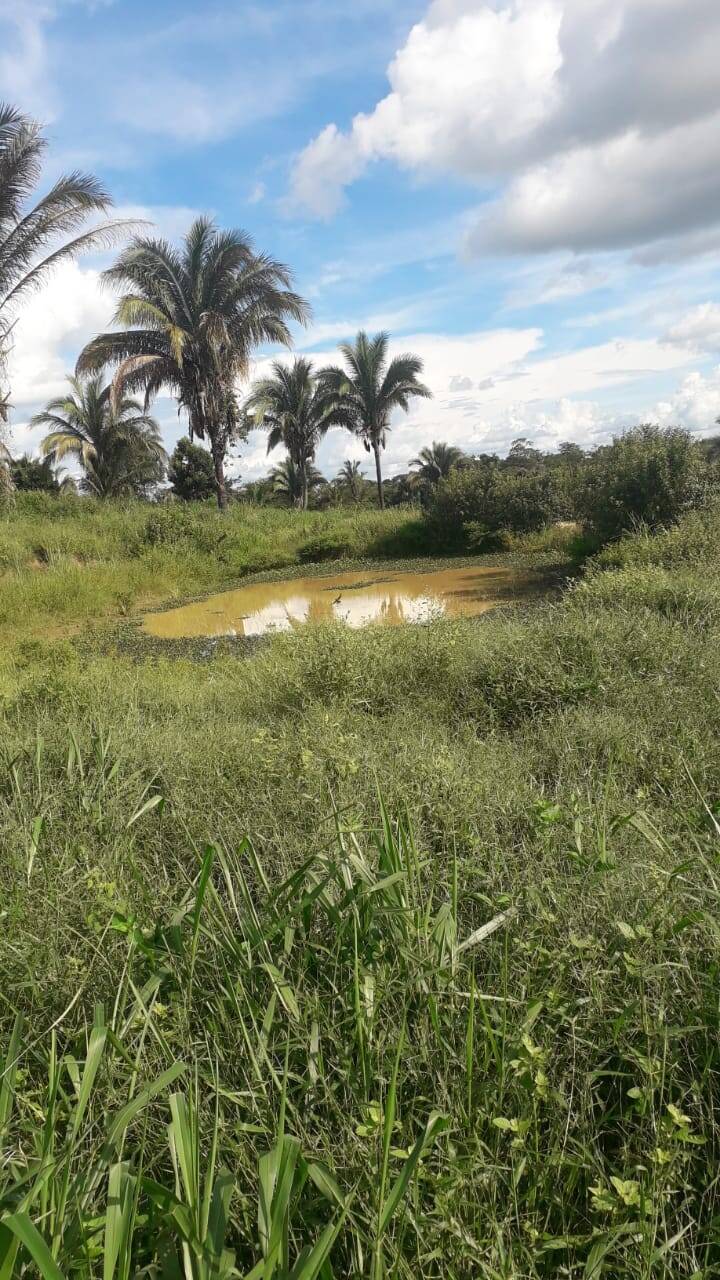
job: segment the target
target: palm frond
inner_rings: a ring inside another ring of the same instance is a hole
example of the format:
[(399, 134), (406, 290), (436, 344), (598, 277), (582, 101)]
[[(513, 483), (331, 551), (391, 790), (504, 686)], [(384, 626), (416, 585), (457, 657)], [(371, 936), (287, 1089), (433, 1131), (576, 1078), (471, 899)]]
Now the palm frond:
[(52, 400), (33, 420), (33, 425), (50, 428), (40, 445), (43, 455), (57, 462), (68, 456), (76, 457), (84, 472), (83, 487), (100, 496), (118, 496), (137, 491), (163, 477), (167, 460), (157, 422), (143, 411), (140, 404), (126, 395), (114, 398), (98, 374), (83, 380), (76, 377), (69, 379), (72, 394)]

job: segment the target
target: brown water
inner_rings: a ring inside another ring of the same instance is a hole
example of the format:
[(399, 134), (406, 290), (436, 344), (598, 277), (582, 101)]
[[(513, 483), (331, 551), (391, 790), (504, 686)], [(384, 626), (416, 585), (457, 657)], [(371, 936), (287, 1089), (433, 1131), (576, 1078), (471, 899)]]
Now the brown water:
[(170, 639), (209, 636), (257, 636), (276, 631), (286, 631), (308, 623), (337, 619), (356, 629), (374, 622), (387, 625), (428, 622), (433, 617), (477, 616), (504, 602), (521, 598), (546, 590), (546, 585), (534, 575), (505, 568), (467, 567), (424, 572), (364, 571), (252, 584), (168, 611), (145, 615), (142, 629), (155, 636)]

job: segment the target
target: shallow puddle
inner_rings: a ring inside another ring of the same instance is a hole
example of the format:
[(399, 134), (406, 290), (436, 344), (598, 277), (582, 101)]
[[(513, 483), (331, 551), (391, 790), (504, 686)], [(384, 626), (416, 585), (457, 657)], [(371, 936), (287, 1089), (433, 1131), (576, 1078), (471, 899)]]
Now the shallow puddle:
[(391, 625), (426, 622), (434, 617), (477, 616), (502, 603), (546, 591), (547, 585), (536, 575), (505, 568), (465, 567), (424, 572), (364, 571), (251, 584), (177, 608), (144, 616), (143, 630), (157, 637), (171, 639), (211, 636), (257, 636), (276, 631), (286, 631), (305, 624), (337, 619), (356, 629), (372, 623)]

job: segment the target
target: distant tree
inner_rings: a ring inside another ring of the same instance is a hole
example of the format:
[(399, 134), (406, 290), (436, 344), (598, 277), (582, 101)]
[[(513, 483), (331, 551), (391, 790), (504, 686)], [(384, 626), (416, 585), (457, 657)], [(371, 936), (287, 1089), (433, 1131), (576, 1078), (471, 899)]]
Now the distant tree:
[(10, 472), (15, 489), (19, 491), (42, 491), (56, 493), (60, 492), (60, 484), (52, 465), (50, 458), (46, 457), (40, 459), (32, 457), (27, 454), (10, 462)]
[(416, 502), (418, 497), (417, 478), (414, 472), (406, 472), (397, 475), (386, 481), (384, 487), (387, 506), (398, 506)]
[(506, 466), (520, 470), (535, 470), (543, 465), (543, 455), (541, 451), (534, 447), (528, 438), (521, 437), (514, 440), (511, 445), (506, 460)]
[(424, 447), (417, 457), (411, 460), (410, 467), (417, 469), (418, 478), (433, 486), (441, 480), (448, 477), (452, 468), (461, 463), (464, 457), (463, 451), (456, 447), (442, 442), (433, 442), (431, 446)]
[(689, 509), (702, 504), (708, 493), (707, 469), (698, 446), (688, 431), (678, 427), (662, 428), (656, 425), (644, 424), (617, 436), (610, 445), (599, 448), (581, 471), (576, 500), (576, 508), (581, 519), (603, 540), (614, 539), (642, 524), (652, 529), (673, 525)]
[(271, 471), (270, 476), (273, 494), (287, 502), (288, 505), (300, 505), (304, 495), (324, 484), (324, 477), (312, 463), (307, 463), (302, 471), (289, 455)]
[[(708, 463), (713, 465), (720, 461), (720, 435), (714, 435), (703, 439), (697, 442), (701, 452)], [(715, 421), (720, 424), (720, 418)]]
[(215, 474), (213, 461), (209, 452), (203, 447), (193, 444), (186, 435), (179, 439), (171, 456), (168, 469), (168, 477), (173, 493), (179, 498), (185, 501), (204, 500), (215, 496)]
[(502, 465), (502, 461), (497, 454), (489, 453), (472, 454), (469, 458), (469, 462), (473, 465), (487, 469), (497, 469)]
[(570, 467), (577, 467), (583, 464), (586, 458), (586, 454), (580, 445), (571, 441), (564, 441), (559, 444), (556, 456), (559, 462)]
[(297, 505), (303, 509), (307, 508), (309, 489), (308, 479), (319, 443), (336, 418), (335, 402), (321, 382), (315, 376), (312, 363), (303, 357), (297, 357), (290, 366), (278, 361), (273, 363), (271, 376), (258, 380), (253, 386), (245, 405), (245, 413), (255, 426), (263, 426), (268, 432), (268, 452), (283, 444), (300, 480)]
[(341, 344), (340, 350), (347, 367), (330, 367), (322, 371), (320, 378), (324, 385), (336, 399), (338, 411), (337, 422), (358, 435), (368, 452), (372, 451), (375, 461), (378, 500), (381, 510), (385, 505), (380, 454), (386, 445), (392, 412), (397, 408), (407, 412), (412, 397), (430, 398), (432, 393), (419, 379), (424, 367), (420, 357), (408, 353), (388, 360), (389, 334), (382, 332), (371, 339), (361, 330), (354, 343)]
[(108, 283), (123, 290), (114, 320), (123, 329), (99, 335), (86, 346), (78, 362), (78, 372), (95, 372), (109, 365), (117, 366), (114, 395), (143, 391), (147, 401), (163, 387), (170, 389), (188, 415), (190, 439), (208, 440), (214, 464), (217, 501), (221, 510), (228, 504), (224, 462), (231, 443), (242, 435), (245, 423), (236, 400), (236, 379), (246, 374), (253, 351), (263, 342), (290, 344), (289, 320), (306, 320), (308, 307), (290, 288), (291, 275), (283, 265), (255, 252), (249, 239), (240, 231), (220, 232), (208, 218), (198, 218), (191, 226), (180, 251), (161, 240), (137, 237), (104, 276)]
[(54, 464), (68, 456), (76, 458), (84, 472), (82, 488), (98, 497), (118, 497), (142, 494), (164, 477), (167, 463), (157, 422), (144, 411), (137, 401), (124, 397), (115, 402), (110, 386), (104, 386), (100, 374), (83, 381), (69, 377), (70, 393), (53, 400), (32, 419), (31, 425), (50, 428), (41, 445), (43, 455)]
[(239, 487), (238, 497), (243, 501), (259, 505), (264, 505), (273, 498), (273, 484), (272, 475), (268, 475), (254, 481), (249, 481)]
[(365, 481), (360, 463), (356, 460), (346, 460), (343, 464), (335, 479), (336, 486), (347, 493), (355, 503), (359, 502)]

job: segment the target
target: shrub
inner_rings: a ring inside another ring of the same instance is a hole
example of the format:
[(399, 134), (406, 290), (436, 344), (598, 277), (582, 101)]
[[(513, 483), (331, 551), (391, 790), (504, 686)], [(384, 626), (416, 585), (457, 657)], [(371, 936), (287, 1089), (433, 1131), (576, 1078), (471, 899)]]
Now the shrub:
[(487, 524), (481, 521), (472, 520), (465, 523), (464, 528), (465, 543), (468, 549), (474, 552), (484, 552), (505, 551), (509, 550), (511, 543), (511, 535), (509, 531), (501, 529), (495, 530), (488, 528)]
[(679, 428), (642, 425), (615, 438), (612, 444), (597, 451), (579, 475), (575, 501), (578, 516), (603, 541), (611, 541), (643, 525), (652, 530), (676, 523), (685, 512), (703, 503), (710, 487), (707, 465), (703, 463), (700, 451), (689, 432)]
[(438, 485), (428, 507), (427, 520), (439, 542), (452, 549), (470, 545), (475, 549), (487, 549), (498, 544), (498, 534), (502, 531), (525, 533), (538, 531), (564, 514), (559, 483), (555, 473), (505, 471), (482, 464), (454, 470), (449, 477)]
[(720, 555), (720, 502), (715, 501), (700, 510), (690, 512), (679, 524), (653, 535), (645, 528), (636, 535), (608, 545), (596, 556), (595, 565), (598, 569), (621, 568), (629, 566), (658, 565), (669, 567), (702, 564), (716, 566)]
[(318, 534), (309, 538), (299, 546), (297, 553), (298, 560), (302, 563), (309, 563), (343, 558), (351, 555), (353, 549), (349, 541), (333, 535)]
[(188, 437), (184, 436), (178, 440), (170, 460), (168, 475), (173, 493), (182, 500), (205, 500), (215, 496), (215, 480), (213, 460), (210, 454), (206, 449), (192, 443)]
[(51, 462), (49, 458), (38, 459), (26, 454), (12, 462), (10, 466), (10, 472), (14, 488), (19, 491), (44, 492), (55, 494), (59, 492), (60, 487)]
[(227, 526), (215, 508), (209, 504), (179, 505), (169, 505), (159, 506), (151, 510), (140, 533), (140, 550), (146, 547), (173, 547), (180, 542), (190, 544), (200, 551), (212, 552), (227, 538)]
[(385, 558), (398, 558), (420, 556), (432, 553), (434, 546), (434, 539), (426, 521), (421, 518), (407, 519), (403, 524), (381, 533), (368, 549), (369, 555)]

